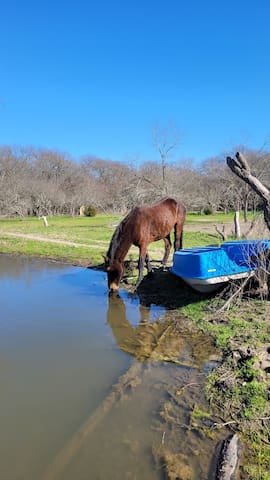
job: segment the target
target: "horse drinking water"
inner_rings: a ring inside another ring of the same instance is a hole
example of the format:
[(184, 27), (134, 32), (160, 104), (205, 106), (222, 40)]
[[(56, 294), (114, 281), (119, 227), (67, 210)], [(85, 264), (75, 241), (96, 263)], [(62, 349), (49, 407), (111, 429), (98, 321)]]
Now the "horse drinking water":
[(178, 250), (182, 248), (182, 238), (183, 226), (186, 214), (186, 209), (184, 205), (172, 198), (166, 198), (152, 206), (138, 207), (134, 208), (121, 222), (117, 227), (112, 237), (108, 251), (105, 260), (105, 268), (107, 272), (109, 291), (114, 291), (118, 290), (123, 273), (124, 258), (132, 244), (139, 248), (139, 260), (138, 264), (139, 272), (136, 288), (139, 285), (143, 277), (143, 268), (146, 261), (147, 272), (151, 272), (151, 267), (149, 255), (147, 250), (149, 243), (163, 239), (165, 243), (165, 251), (162, 263), (165, 267), (169, 256), (171, 245), (170, 232), (174, 227), (174, 249)]

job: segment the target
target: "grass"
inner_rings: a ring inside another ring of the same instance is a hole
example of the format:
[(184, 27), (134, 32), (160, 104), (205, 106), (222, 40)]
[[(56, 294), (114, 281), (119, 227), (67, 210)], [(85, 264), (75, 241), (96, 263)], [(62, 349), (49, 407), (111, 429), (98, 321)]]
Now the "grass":
[(90, 243), (91, 241), (102, 240), (108, 241), (110, 238), (115, 227), (119, 221), (120, 216), (99, 215), (95, 217), (47, 217), (49, 228), (44, 227), (43, 221), (35, 217), (31, 217), (8, 219), (0, 219), (0, 230), (2, 231), (22, 233), (28, 233), (45, 236), (52, 239), (54, 238), (81, 243)]
[[(98, 265), (103, 262), (103, 255), (106, 254), (110, 241), (116, 226), (122, 218), (120, 215), (103, 215), (101, 214), (94, 217), (47, 217), (49, 226), (45, 227), (42, 220), (35, 217), (0, 219), (0, 252), (5, 253), (18, 253), (30, 255), (39, 255), (45, 257), (55, 258), (79, 264), (87, 264)], [(198, 226), (198, 232), (184, 232), (184, 248), (203, 245), (202, 246), (219, 242), (218, 235), (199, 232), (199, 224)], [(150, 256), (155, 260), (159, 260), (163, 257), (164, 245), (163, 241), (159, 241), (151, 244), (149, 248)], [(22, 238), (18, 236), (11, 236), (8, 234), (29, 235), (36, 237), (42, 237), (43, 241), (33, 238)], [(65, 242), (74, 242), (76, 246), (55, 243), (51, 243), (55, 240)], [(132, 247), (131, 252), (135, 258), (138, 253), (138, 248)]]
[[(203, 215), (197, 212), (192, 214), (192, 212), (187, 214), (186, 223), (189, 224), (216, 224), (214, 223), (224, 224), (233, 223), (234, 219), (234, 212), (224, 213), (219, 212), (214, 214), (207, 215)], [(252, 221), (255, 215), (249, 212), (248, 217), (248, 221)], [(239, 218), (240, 222), (244, 220), (244, 217), (243, 212), (240, 212)]]
[(228, 314), (224, 314), (220, 313), (217, 319), (215, 314), (213, 304), (215, 299), (209, 301), (205, 300), (195, 303), (191, 303), (181, 309), (182, 313), (191, 318), (202, 331), (213, 336), (217, 346), (225, 351), (233, 344), (246, 344), (255, 347), (260, 344), (270, 342), (270, 324), (265, 318), (265, 302), (257, 300), (242, 302), (241, 307), (237, 306), (231, 309)]
[(223, 360), (219, 366), (209, 374), (206, 389), (206, 395), (215, 414), (219, 417), (221, 422), (232, 421), (235, 431), (241, 432), (241, 437), (245, 445), (246, 454), (242, 468), (244, 472), (251, 476), (245, 477), (255, 480), (267, 480), (270, 476), (269, 421), (269, 403), (268, 399), (270, 383), (265, 373), (260, 367), (258, 353), (261, 349), (267, 352), (270, 342), (270, 324), (266, 309), (267, 305), (265, 301), (253, 300), (243, 301), (229, 311), (216, 314), (215, 310), (216, 298), (213, 299), (192, 303), (182, 308), (181, 312), (193, 320), (199, 329), (206, 333), (211, 334), (214, 342), (222, 353)]
[(99, 251), (93, 249), (89, 250), (87, 247), (62, 245), (18, 238), (0, 236), (0, 253), (9, 253), (33, 256), (38, 256), (46, 258), (54, 258), (65, 263), (69, 263), (85, 265), (87, 264), (96, 265), (101, 264), (102, 258)]

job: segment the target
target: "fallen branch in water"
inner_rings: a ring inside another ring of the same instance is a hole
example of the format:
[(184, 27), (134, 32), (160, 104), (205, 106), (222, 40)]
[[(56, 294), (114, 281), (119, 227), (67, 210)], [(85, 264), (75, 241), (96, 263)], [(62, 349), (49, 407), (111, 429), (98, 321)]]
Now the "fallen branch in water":
[(237, 424), (240, 422), (235, 420), (231, 420), (233, 421), (222, 422), (218, 423), (219, 422), (215, 422), (211, 425), (211, 429), (216, 429), (223, 428), (229, 425)]
[[(127, 392), (141, 383), (141, 377), (145, 367), (143, 363), (138, 363), (136, 360), (127, 371), (119, 379), (116, 385), (113, 386), (111, 392), (88, 418), (78, 431), (71, 438), (55, 457), (54, 461), (50, 464), (41, 478), (41, 480), (56, 480), (59, 478), (63, 478), (63, 473), (73, 458), (78, 452), (84, 443), (90, 436), (98, 425), (106, 416), (115, 404), (115, 403), (124, 398)], [(159, 336), (152, 349), (152, 352), (146, 357), (149, 359), (155, 360), (159, 357), (157, 352), (160, 345), (171, 331), (171, 325), (167, 325), (164, 331)]]
[(190, 387), (193, 386), (200, 387), (202, 386), (198, 383), (192, 382), (187, 384), (186, 384), (182, 387), (177, 390), (176, 394), (179, 395), (183, 393), (185, 389)]
[(142, 371), (144, 367), (143, 364), (135, 362), (120, 378), (117, 384), (113, 386), (112, 391), (88, 418), (84, 424), (81, 427), (72, 437), (57, 455), (52, 463), (50, 464), (41, 478), (41, 480), (56, 480), (64, 471), (72, 459), (79, 450), (84, 442), (100, 422), (106, 416), (113, 406), (123, 395), (123, 394), (133, 386), (139, 383), (138, 376)]

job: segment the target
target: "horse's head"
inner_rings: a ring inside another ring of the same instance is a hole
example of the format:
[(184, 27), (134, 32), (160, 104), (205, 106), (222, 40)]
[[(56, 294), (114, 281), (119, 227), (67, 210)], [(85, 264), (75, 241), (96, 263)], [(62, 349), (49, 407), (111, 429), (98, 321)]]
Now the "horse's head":
[(116, 260), (111, 261), (108, 257), (105, 257), (105, 270), (107, 273), (108, 287), (110, 291), (110, 292), (117, 291), (119, 288), (119, 284), (121, 280), (123, 273), (123, 265), (120, 261)]

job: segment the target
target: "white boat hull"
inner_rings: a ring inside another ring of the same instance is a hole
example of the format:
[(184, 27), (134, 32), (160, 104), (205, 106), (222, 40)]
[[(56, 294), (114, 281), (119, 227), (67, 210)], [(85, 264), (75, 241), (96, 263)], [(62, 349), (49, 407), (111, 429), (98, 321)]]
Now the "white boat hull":
[(218, 289), (227, 283), (231, 281), (237, 280), (245, 278), (255, 272), (251, 271), (246, 271), (248, 272), (243, 272), (236, 274), (226, 276), (222, 276), (204, 279), (195, 278), (191, 278), (182, 276), (181, 277), (185, 282), (195, 290), (202, 293), (210, 293)]

